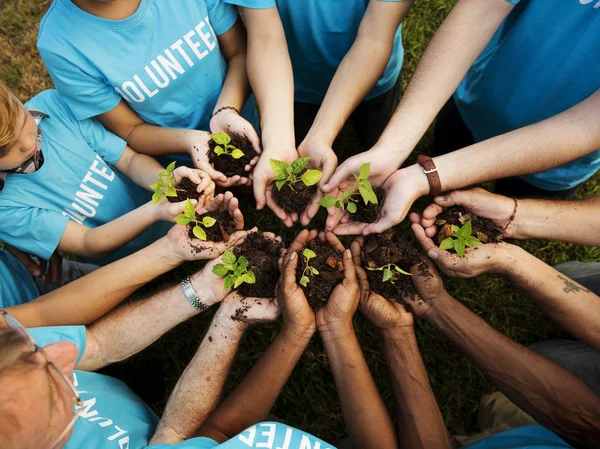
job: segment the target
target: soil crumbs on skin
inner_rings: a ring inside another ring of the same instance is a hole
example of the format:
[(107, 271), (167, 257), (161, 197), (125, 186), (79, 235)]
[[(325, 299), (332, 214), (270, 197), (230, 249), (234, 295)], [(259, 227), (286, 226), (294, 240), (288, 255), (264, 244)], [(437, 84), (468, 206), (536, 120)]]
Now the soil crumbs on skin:
[(409, 276), (396, 271), (392, 268), (393, 275), (398, 279), (393, 284), (389, 281), (383, 282), (383, 271), (377, 270), (370, 270), (366, 268), (378, 268), (390, 264), (394, 264), (408, 273), (413, 265), (418, 264), (420, 274), (431, 276), (423, 257), (419, 252), (414, 242), (408, 240), (393, 230), (381, 234), (372, 234), (366, 237), (362, 252), (362, 264), (366, 272), (371, 290), (387, 299), (394, 299), (400, 302), (405, 298), (416, 299), (418, 295)]
[[(293, 189), (289, 183), (284, 184), (280, 191), (274, 184), (272, 189), (273, 197), (276, 203), (286, 212), (291, 212), (302, 213), (306, 208), (310, 204), (317, 192), (317, 185), (306, 186), (301, 180), (293, 185)], [(299, 180), (304, 171), (297, 176)]]
[(187, 178), (183, 178), (176, 188), (177, 196), (175, 197), (167, 197), (167, 200), (171, 203), (175, 203), (187, 200), (188, 199), (198, 199), (201, 194), (197, 192), (197, 185)]
[(437, 218), (436, 223), (440, 228), (437, 238), (438, 246), (445, 239), (452, 236), (452, 231), (451, 226), (454, 225), (461, 227), (470, 220), (472, 223), (472, 235), (476, 237), (483, 243), (496, 243), (502, 241), (502, 230), (495, 225), (492, 220), (486, 218), (482, 218), (470, 212), (465, 208), (461, 206), (453, 206), (444, 210)]
[[(343, 264), (342, 253), (337, 252), (334, 248), (327, 243), (324, 243), (317, 240), (312, 240), (306, 247), (315, 252), (316, 257), (309, 260), (309, 265), (313, 267), (319, 271), (319, 275), (307, 274), (310, 280), (306, 287), (302, 287), (306, 295), (308, 303), (314, 311), (318, 310), (325, 306), (333, 290), (339, 282), (343, 281)], [(296, 276), (299, 283), (306, 266), (305, 259), (301, 250), (298, 254), (299, 259)]]
[(218, 145), (211, 139), (209, 142), (209, 150), (208, 154), (210, 162), (216, 170), (224, 174), (225, 176), (230, 177), (237, 175), (244, 177), (248, 177), (249, 173), (245, 170), (245, 166), (249, 164), (252, 159), (258, 155), (248, 138), (237, 134), (227, 132), (231, 139), (230, 145), (232, 145), (241, 150), (245, 154), (241, 158), (235, 159), (229, 155), (224, 154), (219, 156), (214, 153), (214, 148)]
[(235, 310), (234, 314), (230, 316), (233, 321), (244, 322), (247, 318), (246, 312), (251, 309), (251, 305), (249, 304), (244, 304), (243, 306)]
[(385, 197), (385, 192), (383, 188), (379, 187), (376, 187), (373, 189), (379, 203), (375, 204), (371, 203), (369, 205), (365, 205), (361, 196), (357, 204), (357, 209), (356, 213), (352, 214), (352, 221), (360, 223), (372, 223), (376, 221), (379, 215), (379, 212), (383, 206), (383, 204)]
[[(209, 216), (215, 219), (216, 223), (211, 227), (208, 228), (203, 226), (202, 227), (205, 231), (207, 235), (207, 241), (214, 242), (223, 242), (228, 240), (230, 235), (236, 232), (235, 224), (232, 218), (227, 211), (221, 211), (216, 213), (211, 213), (202, 215), (196, 214), (196, 219), (201, 221), (204, 216)], [(193, 223), (188, 226), (188, 237), (193, 241), (202, 242), (201, 240), (197, 239), (193, 233)], [(203, 247), (197, 247), (197, 249), (206, 249)]]
[(243, 256), (248, 260), (249, 264), (247, 270), (254, 272), (257, 281), (253, 284), (242, 283), (237, 290), (239, 294), (245, 297), (274, 298), (275, 290), (280, 274), (279, 272), (278, 261), (283, 244), (270, 239), (265, 238), (263, 233), (257, 232), (248, 235), (243, 244), (235, 248), (234, 252), (237, 257)]

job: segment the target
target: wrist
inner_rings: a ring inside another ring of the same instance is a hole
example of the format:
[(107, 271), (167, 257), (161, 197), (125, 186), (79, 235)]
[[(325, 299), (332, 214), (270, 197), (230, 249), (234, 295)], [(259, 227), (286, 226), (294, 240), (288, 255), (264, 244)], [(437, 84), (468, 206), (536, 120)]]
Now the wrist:
[(215, 322), (220, 329), (230, 338), (237, 335), (241, 336), (248, 327), (250, 325), (242, 321), (232, 319), (234, 318), (236, 309), (241, 307), (240, 303), (230, 302), (221, 302), (214, 318)]
[(333, 132), (333, 128), (324, 129), (321, 127), (317, 128), (313, 125), (307, 134), (298, 148), (298, 151), (301, 155), (301, 149), (305, 147), (309, 147), (315, 143), (319, 143), (327, 146), (331, 148), (335, 139), (337, 132)]
[(285, 322), (280, 331), (280, 335), (282, 335), (288, 341), (300, 347), (306, 347), (312, 338), (316, 330), (316, 325), (296, 325), (294, 324), (286, 325)]
[(432, 305), (426, 314), (421, 317), (426, 322), (439, 329), (445, 318), (452, 313), (453, 307), (459, 302), (444, 290), (432, 303)]
[(398, 170), (391, 176), (398, 178), (400, 183), (413, 193), (413, 200), (428, 195), (430, 189), (426, 174), (424, 172), (421, 166), (417, 164)]
[(355, 334), (352, 322), (348, 323), (340, 321), (337, 322), (327, 323), (318, 327), (319, 332), (324, 342), (344, 341), (356, 335)]
[(160, 256), (160, 263), (164, 266), (174, 268), (180, 265), (186, 261), (177, 251), (169, 238), (165, 236), (156, 241), (155, 244), (157, 246)]
[(211, 285), (210, 281), (206, 277), (204, 268), (203, 270), (190, 276), (190, 283), (192, 287), (199, 299), (201, 303), (209, 307), (221, 301), (224, 298), (218, 298), (213, 289), (209, 287)]
[(414, 327), (411, 325), (405, 325), (407, 326), (402, 326), (387, 328), (380, 328), (379, 330), (381, 335), (384, 340), (404, 340), (408, 339), (412, 337), (415, 338)]

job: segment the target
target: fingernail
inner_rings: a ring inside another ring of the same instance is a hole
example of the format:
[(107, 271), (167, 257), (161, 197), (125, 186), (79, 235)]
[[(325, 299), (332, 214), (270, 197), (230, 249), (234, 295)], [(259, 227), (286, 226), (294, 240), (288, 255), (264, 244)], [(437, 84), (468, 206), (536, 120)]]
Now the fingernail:
[(296, 252), (292, 252), (289, 258), (289, 260), (293, 260), (295, 259), (297, 254)]
[(346, 257), (350, 258), (351, 256), (351, 251), (348, 249), (345, 250)]
[(432, 259), (437, 260), (439, 253), (435, 250), (430, 250), (428, 253), (429, 257)]
[(41, 272), (37, 270), (33, 272), (33, 274), (36, 278), (37, 277), (41, 275)]

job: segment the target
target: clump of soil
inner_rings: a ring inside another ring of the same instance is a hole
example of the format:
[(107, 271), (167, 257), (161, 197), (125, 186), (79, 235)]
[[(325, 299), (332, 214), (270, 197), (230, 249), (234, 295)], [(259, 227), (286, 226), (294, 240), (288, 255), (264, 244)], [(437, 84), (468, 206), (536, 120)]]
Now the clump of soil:
[[(320, 271), (318, 275), (308, 274), (310, 281), (306, 287), (301, 286), (305, 293), (308, 303), (314, 311), (318, 310), (325, 306), (333, 290), (338, 283), (343, 280), (343, 262), (342, 253), (340, 253), (327, 243), (323, 243), (317, 240), (312, 240), (306, 247), (315, 252), (316, 257), (309, 260), (309, 265)], [(301, 250), (298, 254), (299, 259), (296, 276), (298, 284), (306, 266), (305, 259)]]
[(451, 206), (437, 216), (436, 225), (440, 226), (440, 230), (437, 237), (437, 244), (440, 245), (443, 240), (452, 236), (452, 231), (451, 226), (454, 225), (461, 227), (470, 220), (472, 224), (472, 235), (476, 237), (483, 243), (496, 243), (502, 241), (502, 237), (503, 231), (496, 226), (490, 219), (480, 217), (470, 212), (465, 208), (461, 206)]
[(237, 175), (244, 177), (248, 177), (249, 172), (245, 171), (245, 166), (249, 164), (251, 160), (258, 155), (255, 150), (250, 141), (247, 137), (239, 135), (235, 133), (227, 132), (231, 139), (230, 144), (241, 150), (245, 154), (241, 158), (235, 159), (228, 154), (218, 155), (214, 152), (214, 148), (218, 145), (211, 139), (209, 142), (209, 150), (208, 154), (210, 162), (216, 170), (224, 174), (225, 176), (230, 177)]
[(265, 238), (262, 232), (258, 232), (247, 235), (248, 236), (242, 245), (235, 247), (234, 252), (237, 258), (239, 255), (245, 256), (249, 263), (247, 270), (254, 272), (257, 281), (253, 284), (242, 283), (236, 291), (245, 297), (274, 298), (275, 289), (280, 275), (279, 271), (278, 260), (283, 244), (270, 239)]
[(396, 271), (392, 268), (393, 274), (397, 279), (393, 284), (390, 280), (383, 282), (383, 271), (375, 270), (370, 270), (366, 268), (378, 268), (390, 264), (394, 264), (408, 273), (413, 265), (417, 264), (425, 271), (426, 265), (423, 257), (419, 252), (414, 242), (407, 239), (394, 230), (389, 230), (382, 234), (372, 234), (366, 237), (362, 252), (362, 264), (365, 269), (371, 290), (387, 299), (395, 299), (400, 301), (404, 298), (416, 299), (417, 293), (409, 276)]
[(167, 196), (167, 200), (171, 203), (175, 203), (187, 200), (188, 199), (198, 199), (201, 193), (197, 192), (197, 185), (187, 178), (183, 178), (179, 184), (178, 183), (176, 187), (177, 197), (171, 197)]
[[(301, 181), (294, 183), (293, 187), (290, 183), (283, 184), (280, 191), (274, 184), (272, 189), (273, 197), (276, 203), (286, 212), (294, 212), (299, 213), (303, 212), (313, 199), (317, 192), (317, 185), (307, 186)], [(296, 175), (299, 180), (306, 170), (303, 170), (302, 172)]]
[[(207, 241), (214, 242), (220, 242), (227, 241), (230, 235), (236, 232), (235, 223), (234, 221), (227, 211), (218, 211), (220, 212), (206, 214), (216, 220), (216, 223), (211, 227), (202, 227), (205, 231), (207, 235)], [(200, 241), (202, 240), (197, 239), (193, 233), (193, 228), (196, 223), (190, 223), (188, 226), (188, 237), (193, 240)], [(196, 219), (202, 222), (202, 218), (206, 215), (200, 215), (196, 213)]]
[(243, 304), (241, 307), (235, 310), (233, 316), (232, 314), (230, 318), (234, 321), (242, 322), (246, 320), (247, 318), (246, 312), (252, 307), (248, 304)]
[(383, 204), (385, 197), (385, 192), (383, 188), (379, 187), (374, 187), (373, 190), (377, 198), (378, 202), (377, 204), (370, 203), (369, 205), (365, 205), (362, 196), (357, 203), (357, 210), (352, 216), (352, 220), (361, 223), (372, 223), (376, 221), (379, 215), (379, 212), (383, 206)]

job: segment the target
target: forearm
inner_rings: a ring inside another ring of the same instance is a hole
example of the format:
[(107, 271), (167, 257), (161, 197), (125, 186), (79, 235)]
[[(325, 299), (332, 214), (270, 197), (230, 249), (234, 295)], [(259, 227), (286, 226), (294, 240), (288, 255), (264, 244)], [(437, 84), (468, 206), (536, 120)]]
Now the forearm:
[(515, 231), (511, 237), (521, 239), (546, 239), (593, 246), (600, 246), (600, 220), (591, 219), (589, 217), (600, 216), (600, 195), (579, 200), (569, 201), (536, 200), (518, 199), (518, 210), (512, 225)]
[(460, 0), (442, 24), (432, 39), (422, 57), (395, 113), (377, 145), (385, 148), (396, 161), (398, 165), (405, 160), (424, 134), (444, 104), (454, 92), (473, 63), (483, 50), (495, 32), (514, 6), (503, 0), (492, 0), (483, 2), (468, 0)]
[(268, 414), (309, 342), (314, 330), (302, 335), (284, 328), (275, 339), (237, 388), (224, 400), (201, 428), (200, 435), (208, 437), (220, 442), (228, 440), (252, 425), (264, 420)]
[(232, 311), (222, 305), (215, 315), (207, 333), (194, 357), (183, 373), (171, 395), (150, 445), (162, 443), (176, 444), (192, 437), (207, 418), (217, 404), (246, 326), (247, 325), (231, 320)]
[(538, 423), (554, 432), (572, 444), (583, 444), (591, 448), (594, 441), (600, 440), (600, 399), (582, 382), (563, 368), (546, 358), (514, 342), (498, 332), (459, 302), (445, 294), (445, 298), (441, 299), (439, 308), (424, 318), (431, 323), (455, 343), (459, 349), (475, 362), (490, 379), (495, 386), (520, 408), (533, 417)]
[(202, 131), (176, 128), (165, 128), (143, 122), (137, 125), (127, 136), (127, 144), (137, 152), (155, 157), (172, 154), (184, 154), (190, 152), (196, 137)]
[(394, 428), (386, 407), (375, 385), (354, 332), (350, 331), (342, 335), (329, 334), (321, 332), (326, 352), (328, 356), (342, 408), (346, 427), (352, 442), (352, 447), (369, 448), (397, 448), (397, 443)]
[(213, 113), (226, 106), (234, 107), (239, 111), (241, 111), (250, 93), (250, 87), (246, 70), (246, 52), (235, 55), (229, 60), (227, 73), (222, 90), (214, 109)]
[(534, 256), (517, 246), (509, 245), (506, 256), (501, 259), (502, 271), (515, 285), (521, 288), (531, 297), (535, 299), (537, 303), (548, 316), (575, 337), (587, 344), (600, 350), (600, 299), (597, 295), (581, 286)]
[(151, 190), (150, 185), (154, 184), (158, 178), (158, 174), (164, 170), (163, 166), (154, 158), (145, 154), (133, 153), (130, 161), (127, 165), (127, 169), (123, 174), (126, 176), (139, 186), (147, 190)]
[(400, 447), (429, 449), (442, 448), (451, 448), (449, 437), (438, 405), (430, 385), (418, 347), (415, 335), (411, 328), (411, 332), (405, 332), (399, 335), (387, 332), (383, 334), (384, 353), (390, 374), (395, 404), (397, 432)]
[(171, 246), (165, 237), (151, 245), (127, 257), (92, 272), (87, 275), (37, 299), (32, 302), (6, 309), (26, 327), (62, 326), (71, 325), (86, 325), (106, 314), (139, 288), (157, 277), (181, 264), (182, 260), (174, 255)]
[(541, 172), (561, 165), (597, 150), (600, 146), (600, 94), (599, 91), (586, 100), (564, 112), (538, 123), (486, 140), (462, 149), (434, 159), (441, 181), (442, 189), (446, 191), (506, 177)]

